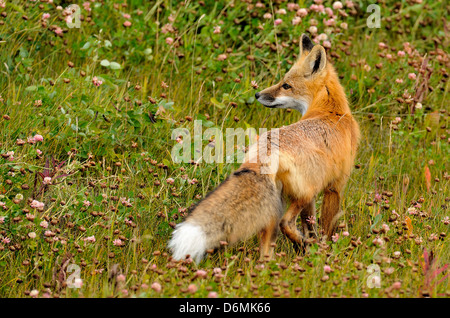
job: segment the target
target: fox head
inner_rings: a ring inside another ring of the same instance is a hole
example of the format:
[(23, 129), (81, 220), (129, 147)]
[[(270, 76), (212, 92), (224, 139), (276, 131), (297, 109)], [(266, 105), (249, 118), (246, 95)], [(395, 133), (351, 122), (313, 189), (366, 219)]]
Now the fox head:
[(288, 72), (284, 76), (280, 82), (255, 94), (256, 99), (265, 106), (271, 108), (286, 108), (295, 109), (305, 114), (315, 95), (321, 88), (326, 89), (323, 83), (326, 73), (327, 62), (325, 49), (319, 45), (314, 45), (307, 35), (303, 34), (300, 42), (300, 54), (298, 59)]

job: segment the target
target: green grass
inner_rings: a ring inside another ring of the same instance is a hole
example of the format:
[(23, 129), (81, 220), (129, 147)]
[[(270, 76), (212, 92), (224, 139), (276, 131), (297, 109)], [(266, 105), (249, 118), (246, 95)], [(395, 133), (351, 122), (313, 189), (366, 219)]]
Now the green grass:
[[(382, 29), (366, 28), (366, 4), (354, 1), (355, 7), (341, 9), (349, 16), (337, 15), (336, 26), (324, 26), (327, 16), (312, 11), (295, 27), (291, 22), (296, 13), (287, 9), (287, 1), (264, 2), (264, 9), (236, 0), (233, 5), (217, 1), (187, 1), (128, 1), (125, 6), (108, 1), (90, 3), (90, 13), (79, 3), (83, 17), (80, 29), (68, 28), (57, 5), (69, 6), (56, 0), (52, 3), (10, 0), (0, 11), (0, 200), (0, 297), (9, 297), (55, 297), (207, 297), (213, 291), (220, 297), (448, 297), (449, 229), (449, 103), (448, 6), (444, 2), (384, 1), (381, 5)], [(295, 112), (268, 109), (255, 102), (252, 80), (262, 89), (278, 81), (298, 55), (298, 38), (314, 24), (320, 33), (327, 33), (332, 48), (327, 50), (344, 86), (354, 114), (361, 127), (362, 137), (356, 165), (345, 191), (337, 242), (313, 243), (304, 255), (297, 255), (286, 237), (278, 237), (275, 260), (260, 263), (257, 237), (208, 255), (202, 263), (173, 263), (166, 247), (174, 225), (187, 215), (189, 207), (223, 181), (238, 164), (174, 164), (171, 158), (173, 128), (186, 128), (193, 133), (193, 120), (202, 120), (203, 127), (234, 128), (272, 128), (296, 122), (302, 116)], [(372, 265), (379, 267), (380, 288), (368, 288)], [(70, 264), (78, 265), (82, 288), (67, 288), (76, 273)], [(53, 175), (52, 185), (44, 187), (40, 173)], [(43, 135), (42, 142), (27, 143), (28, 136)], [(42, 210), (31, 207), (33, 199), (46, 204)], [(309, 8), (313, 1), (298, 1), (299, 8)], [(60, 169), (53, 169), (52, 157), (61, 164)], [(99, 86), (92, 85), (94, 75), (103, 83)], [(51, 14), (43, 26), (42, 13)], [(274, 28), (273, 20), (279, 18), (284, 21)], [(55, 35), (55, 27), (61, 27), (62, 35)], [(217, 59), (220, 54), (228, 55), (222, 62)], [(324, 1), (325, 7), (332, 7), (332, 1)], [(411, 72), (418, 77), (414, 80), (407, 77)], [(347, 30), (340, 27), (342, 22), (349, 24)], [(175, 41), (171, 44), (165, 43), (168, 36)], [(325, 264), (333, 270), (325, 274)], [(212, 32), (219, 25), (221, 33)], [(424, 57), (429, 64), (422, 68)], [(262, 17), (271, 12), (272, 19)]]

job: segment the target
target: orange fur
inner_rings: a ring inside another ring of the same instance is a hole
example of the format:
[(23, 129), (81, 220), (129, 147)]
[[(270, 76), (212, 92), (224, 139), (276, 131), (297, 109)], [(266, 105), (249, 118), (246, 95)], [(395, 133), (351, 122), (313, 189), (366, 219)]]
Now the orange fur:
[[(339, 214), (342, 191), (349, 177), (356, 154), (359, 137), (359, 128), (350, 111), (346, 97), (333, 66), (327, 63), (325, 49), (319, 45), (313, 46), (309, 38), (302, 36), (302, 45), (299, 59), (279, 83), (256, 94), (257, 99), (267, 107), (288, 108), (296, 108), (304, 114), (299, 122), (269, 132), (260, 136), (257, 143), (251, 146), (241, 167), (197, 205), (185, 221), (177, 226), (169, 245), (177, 259), (190, 255), (197, 261), (203, 257), (205, 250), (219, 247), (222, 240), (233, 244), (260, 232), (261, 244), (261, 257), (272, 255), (278, 228), (293, 242), (295, 247), (304, 248), (304, 238), (316, 235), (315, 226), (307, 220), (315, 216), (315, 197), (323, 190), (324, 196), (320, 221), (325, 235), (330, 239)], [(275, 155), (277, 165), (272, 165), (273, 161), (266, 161), (261, 151), (261, 144), (267, 141), (268, 150), (267, 156)], [(296, 228), (297, 215), (301, 215), (303, 232)], [(291, 202), (288, 212), (284, 213), (284, 200), (286, 196)]]
[[(350, 174), (356, 154), (360, 134), (358, 125), (352, 115), (345, 94), (333, 66), (326, 62), (325, 51), (322, 46), (316, 45), (310, 50), (302, 50), (299, 59), (279, 83), (262, 91), (258, 94), (263, 104), (278, 105), (278, 100), (283, 101), (288, 100), (288, 105), (292, 105), (291, 99), (306, 101), (308, 105), (306, 110), (300, 107), (304, 114), (299, 122), (279, 129), (280, 138), (279, 149), (280, 153), (278, 170), (274, 172), (276, 179), (280, 181), (283, 186), (283, 192), (297, 205), (302, 202), (296, 210), (296, 214), (290, 213), (281, 223), (283, 233), (296, 233), (292, 219), (311, 203), (319, 192), (324, 191), (324, 202), (322, 207), (321, 222), (325, 234), (329, 237), (333, 234), (334, 226), (340, 210), (340, 196)], [(282, 88), (285, 83), (289, 85), (288, 89)], [(294, 239), (295, 243), (300, 243), (300, 239)], [(311, 71), (316, 68), (316, 73)], [(281, 103), (280, 108), (285, 108)]]

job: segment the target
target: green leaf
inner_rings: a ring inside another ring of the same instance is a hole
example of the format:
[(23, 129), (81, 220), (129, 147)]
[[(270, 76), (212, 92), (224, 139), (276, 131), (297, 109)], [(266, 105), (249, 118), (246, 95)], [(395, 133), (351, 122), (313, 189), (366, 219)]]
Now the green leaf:
[(255, 97), (254, 96), (250, 96), (247, 100), (246, 103), (249, 104), (253, 104), (255, 101)]
[(24, 89), (27, 91), (36, 91), (37, 90), (37, 86), (33, 85), (32, 86), (28, 86), (28, 87)]
[(89, 41), (85, 43), (81, 49), (82, 50), (87, 50), (91, 45), (91, 44)]
[(210, 100), (212, 104), (220, 109), (226, 108), (225, 107), (225, 105), (217, 100), (216, 98), (212, 97)]
[(370, 230), (374, 229), (380, 222), (382, 218), (382, 214), (381, 213), (376, 216), (372, 225), (370, 228)]
[(215, 125), (214, 122), (208, 121), (202, 121), (202, 125), (207, 128), (213, 127)]
[(121, 69), (121, 65), (115, 62), (110, 62), (110, 68), (114, 70), (116, 70)]
[(105, 67), (106, 67), (110, 66), (110, 62), (107, 60), (105, 59), (101, 61), (100, 64), (101, 65)]
[(173, 110), (173, 108), (174, 102), (170, 101), (168, 102), (167, 102), (162, 106), (166, 109), (169, 110)]

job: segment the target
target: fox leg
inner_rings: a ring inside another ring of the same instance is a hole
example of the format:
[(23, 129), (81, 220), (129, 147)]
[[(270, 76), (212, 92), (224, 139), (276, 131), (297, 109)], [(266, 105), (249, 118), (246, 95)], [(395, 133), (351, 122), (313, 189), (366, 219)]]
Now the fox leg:
[(293, 200), (287, 211), (283, 217), (281, 221), (280, 226), (282, 233), (286, 236), (292, 241), (294, 245), (294, 249), (298, 252), (304, 252), (304, 236), (298, 229), (296, 223), (298, 216), (302, 211), (304, 206), (301, 202), (297, 200)]
[(315, 219), (316, 214), (315, 203), (315, 199), (313, 199), (309, 203), (305, 205), (301, 211), (302, 230), (305, 237), (305, 238), (314, 237), (316, 236), (316, 232)]
[(263, 260), (267, 256), (270, 260), (273, 256), (274, 246), (277, 236), (278, 232), (278, 229), (279, 219), (274, 219), (266, 228), (261, 231), (260, 236), (260, 260)]
[(341, 196), (340, 195), (342, 186), (336, 184), (329, 187), (324, 190), (324, 195), (322, 207), (321, 211), (320, 224), (322, 228), (327, 239), (330, 239), (333, 234), (334, 233), (338, 217), (339, 217)]

